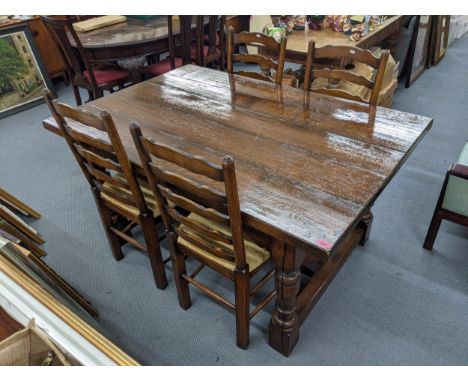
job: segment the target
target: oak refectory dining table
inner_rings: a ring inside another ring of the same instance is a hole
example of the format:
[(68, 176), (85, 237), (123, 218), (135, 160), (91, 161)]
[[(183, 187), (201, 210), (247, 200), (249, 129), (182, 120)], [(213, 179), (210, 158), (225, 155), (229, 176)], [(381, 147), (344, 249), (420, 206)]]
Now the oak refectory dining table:
[[(298, 340), (301, 325), (356, 245), (365, 243), (369, 230), (372, 205), (430, 127), (433, 120), (425, 117), (380, 107), (369, 109), (368, 105), (315, 93), (304, 94), (302, 90), (273, 84), (192, 65), (187, 65), (163, 75), (127, 88), (81, 106), (94, 114), (107, 109), (112, 115), (128, 155), (137, 172), (142, 172), (136, 149), (130, 135), (129, 124), (134, 121), (140, 125), (144, 135), (217, 163), (227, 154), (235, 158), (242, 217), (245, 224), (270, 236), (273, 241), (271, 254), (276, 268), (277, 299), (269, 330), (269, 344), (284, 355), (289, 355)], [(56, 122), (51, 117), (43, 121), (43, 127), (60, 135)]]

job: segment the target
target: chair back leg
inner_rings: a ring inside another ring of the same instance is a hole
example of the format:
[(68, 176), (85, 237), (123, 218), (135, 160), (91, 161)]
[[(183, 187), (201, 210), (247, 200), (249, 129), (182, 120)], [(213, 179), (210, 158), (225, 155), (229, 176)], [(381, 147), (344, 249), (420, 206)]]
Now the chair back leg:
[(191, 301), (188, 281), (184, 277), (186, 274), (186, 267), (185, 258), (183, 254), (176, 249), (175, 237), (175, 233), (172, 232), (167, 234), (171, 258), (172, 260), (173, 271), (178, 297), (179, 305), (185, 310), (191, 307)]
[(139, 218), (147, 248), (147, 252), (149, 257), (150, 263), (153, 273), (154, 278), (158, 289), (164, 289), (167, 287), (168, 283), (166, 275), (164, 268), (164, 263), (160, 248), (159, 240), (155, 234), (157, 231), (155, 222), (153, 217), (151, 213), (147, 213), (144, 215), (140, 214)]
[(122, 250), (122, 242), (118, 236), (110, 229), (113, 225), (111, 211), (104, 205), (100, 199), (96, 194), (97, 190), (92, 190), (93, 195), (95, 200), (104, 229), (111, 248), (112, 253), (115, 260), (118, 261), (122, 260), (124, 257)]

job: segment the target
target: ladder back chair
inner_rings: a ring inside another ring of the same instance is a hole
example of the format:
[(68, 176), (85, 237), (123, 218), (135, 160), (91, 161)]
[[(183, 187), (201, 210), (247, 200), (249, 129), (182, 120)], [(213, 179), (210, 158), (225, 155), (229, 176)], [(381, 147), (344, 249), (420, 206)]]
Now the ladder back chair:
[[(247, 348), (249, 341), (249, 322), (276, 294), (275, 290), (271, 291), (254, 310), (250, 312), (250, 296), (259, 290), (274, 274), (274, 270), (267, 273), (254, 287), (250, 289), (250, 278), (267, 264), (270, 256), (268, 240), (243, 229), (235, 172), (234, 161), (231, 156), (224, 156), (221, 166), (215, 165), (203, 157), (191, 155), (176, 148), (161, 144), (143, 137), (139, 127), (133, 123), (130, 128), (132, 135), (164, 222), (170, 250), (180, 306), (186, 310), (191, 306), (189, 284), (193, 285), (218, 302), (235, 311), (236, 319), (237, 345), (242, 348)], [(234, 282), (235, 288), (235, 303), (231, 302), (194, 278), (206, 266)], [(201, 263), (190, 275), (186, 273), (185, 255)]]
[[(286, 47), (287, 37), (282, 37), (279, 43), (272, 37), (261, 33), (245, 32), (241, 32), (235, 35), (233, 27), (229, 27), (227, 38), (227, 72), (233, 73), (278, 84), (282, 83), (286, 52)], [(235, 54), (235, 45), (243, 44), (255, 46), (262, 50), (265, 49), (277, 55), (276, 61), (262, 54), (249, 54), (243, 53)], [(243, 71), (234, 72), (233, 69), (234, 62), (257, 63), (260, 67), (263, 73)], [(271, 76), (271, 69), (275, 70), (275, 77)]]
[(191, 43), (190, 56), (193, 62), (200, 66), (206, 66), (209, 64), (213, 65), (214, 62), (219, 62), (220, 69), (224, 71), (225, 65), (225, 32), (226, 16), (210, 15), (212, 16), (208, 16), (208, 25), (205, 25), (205, 16), (196, 16), (195, 42)]
[(425, 249), (432, 250), (437, 234), (441, 224), (442, 220), (448, 220), (461, 225), (468, 226), (468, 140), (464, 146), (461, 153), (458, 158), (457, 162), (453, 164), (447, 172), (445, 178), (433, 215), (423, 246)]
[(164, 59), (150, 64), (141, 69), (141, 72), (146, 75), (151, 77), (158, 76), (185, 65), (191, 63), (190, 52), (192, 16), (179, 16), (179, 33), (174, 33), (174, 23), (172, 14), (167, 16), (168, 30), (168, 35), (169, 55)]
[[(86, 51), (83, 47), (78, 36), (73, 27), (73, 23), (79, 20), (77, 17), (59, 18), (47, 16), (40, 16), (51, 35), (55, 40), (67, 65), (67, 72), (73, 87), (74, 95), (78, 106), (82, 105), (82, 101), (79, 89), (80, 87), (88, 90), (89, 100), (93, 100), (102, 97), (105, 91), (113, 92), (115, 88), (122, 89), (126, 83), (132, 82), (129, 72), (116, 68), (97, 68), (95, 64), (90, 61)], [(70, 38), (75, 42), (75, 48), (71, 43)]]
[[(323, 87), (312, 90), (321, 93), (366, 103), (372, 106), (377, 106), (383, 78), (385, 71), (389, 54), (389, 51), (383, 50), (380, 58), (376, 57), (371, 51), (355, 47), (343, 46), (332, 46), (330, 45), (319, 48), (315, 47), (315, 42), (310, 40), (308, 47), (304, 80), (304, 91), (310, 91), (314, 79), (319, 78), (325, 78), (336, 83), (340, 81), (347, 81), (365, 87), (371, 91), (369, 99), (366, 99), (356, 94), (353, 94), (343, 89), (335, 88), (335, 86)], [(314, 69), (316, 59), (327, 59), (338, 60), (342, 63), (351, 60), (365, 64), (371, 67), (374, 73), (370, 78), (354, 73), (349, 70), (338, 68), (330, 68)]]
[[(103, 111), (99, 117), (87, 112), (56, 101), (48, 90), (44, 90), (44, 97), (60, 129), (91, 188), (114, 258), (120, 261), (123, 257), (122, 246), (127, 243), (148, 254), (156, 284), (159, 289), (164, 289), (167, 285), (167, 281), (156, 228), (156, 223), (161, 220), (160, 214), (156, 203), (148, 186), (143, 180), (139, 182), (135, 176), (135, 170), (127, 156), (111, 116), (108, 112)], [(137, 226), (141, 226), (144, 238), (146, 244), (142, 244), (133, 237), (131, 230)]]

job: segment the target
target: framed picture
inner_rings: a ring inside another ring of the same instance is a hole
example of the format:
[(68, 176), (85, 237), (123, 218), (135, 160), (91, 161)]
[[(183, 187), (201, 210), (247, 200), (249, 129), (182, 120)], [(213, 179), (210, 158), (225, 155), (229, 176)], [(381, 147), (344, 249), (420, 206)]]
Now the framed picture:
[(434, 33), (434, 39), (435, 43), (433, 59), (433, 65), (437, 65), (444, 56), (448, 46), (448, 40), (450, 21), (450, 16), (434, 16), (436, 19), (434, 25), (435, 30)]
[(22, 24), (8, 28), (4, 28), (0, 29), (0, 118), (2, 118), (43, 102), (42, 89), (47, 88), (53, 91), (53, 88), (47, 72), (43, 64), (29, 28), (27, 24)]
[(431, 32), (432, 16), (418, 16), (416, 22), (409, 54), (409, 68), (406, 80), (406, 87), (408, 87), (425, 71), (428, 60), (429, 43)]
[(0, 236), (0, 256), (6, 258), (43, 288), (83, 319), (90, 321), (89, 316), (96, 317), (98, 313), (87, 300), (83, 297), (72, 287), (55, 272), (43, 261), (25, 249), (4, 237)]

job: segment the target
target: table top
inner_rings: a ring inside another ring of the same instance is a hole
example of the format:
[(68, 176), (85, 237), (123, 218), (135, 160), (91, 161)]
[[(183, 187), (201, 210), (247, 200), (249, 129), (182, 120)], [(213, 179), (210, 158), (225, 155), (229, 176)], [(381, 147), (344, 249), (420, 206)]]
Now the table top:
[[(215, 163), (221, 163), (221, 158), (227, 154), (234, 156), (243, 221), (247, 224), (301, 248), (317, 248), (328, 254), (332, 253), (340, 241), (353, 229), (432, 124), (433, 119), (380, 107), (371, 115), (367, 105), (320, 94), (304, 94), (302, 90), (285, 86), (280, 88), (274, 84), (191, 65), (187, 65), (163, 75), (122, 90), (84, 105), (82, 108), (94, 113), (107, 109), (113, 117), (130, 160), (139, 166), (140, 162), (129, 131), (129, 122), (136, 121), (141, 127), (144, 135), (194, 154), (203, 156)], [(50, 130), (58, 130), (50, 117), (43, 125)]]
[(352, 41), (348, 36), (341, 32), (335, 32), (330, 28), (326, 28), (316, 31), (310, 30), (307, 28), (303, 31), (294, 31), (288, 35), (287, 46), (287, 50), (299, 52), (307, 52), (308, 48), (308, 44), (311, 39), (315, 40), (317, 48), (327, 45), (336, 45), (355, 46), (359, 47), (366, 45), (366, 41), (371, 40), (384, 30), (393, 26), (401, 21), (402, 16), (391, 16), (386, 21), (375, 28), (375, 29), (364, 36), (358, 41)]
[[(130, 45), (150, 43), (162, 39), (168, 38), (168, 29), (167, 16), (155, 16), (154, 18), (148, 19), (139, 19), (128, 17), (127, 21), (87, 32), (76, 32), (84, 48), (91, 49), (101, 48), (122, 47)], [(173, 17), (173, 34), (179, 33), (180, 24), (177, 16)], [(205, 21), (207, 24), (209, 16), (205, 16)], [(193, 28), (195, 25), (195, 20), (193, 20)]]
[[(119, 47), (137, 43), (149, 43), (162, 38), (167, 38), (168, 32), (167, 16), (156, 16), (155, 18), (144, 20), (145, 19), (127, 18), (127, 21), (87, 32), (77, 33), (78, 36), (84, 48), (114, 47)], [(175, 34), (178, 31), (179, 25), (178, 19), (175, 19), (173, 25)]]

